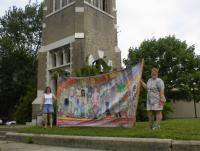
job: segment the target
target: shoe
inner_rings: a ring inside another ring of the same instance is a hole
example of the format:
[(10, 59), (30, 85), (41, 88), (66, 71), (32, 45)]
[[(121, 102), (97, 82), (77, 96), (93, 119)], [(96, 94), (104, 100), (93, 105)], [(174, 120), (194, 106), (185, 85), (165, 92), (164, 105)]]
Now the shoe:
[(153, 130), (160, 129), (160, 125), (155, 124), (152, 129)]

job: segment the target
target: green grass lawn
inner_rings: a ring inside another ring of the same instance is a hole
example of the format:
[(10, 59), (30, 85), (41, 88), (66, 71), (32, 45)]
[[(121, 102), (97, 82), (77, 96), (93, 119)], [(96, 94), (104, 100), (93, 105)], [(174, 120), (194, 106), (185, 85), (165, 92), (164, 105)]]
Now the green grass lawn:
[(59, 135), (67, 135), (88, 136), (96, 136), (117, 137), (126, 137), (147, 138), (167, 138), (177, 140), (200, 140), (200, 119), (175, 119), (173, 120), (167, 120), (162, 122), (161, 125), (161, 129), (157, 130), (152, 130), (148, 128), (148, 123), (146, 122), (137, 122), (135, 128), (120, 128), (122, 127), (114, 128), (110, 128), (88, 127), (78, 127), (58, 128), (56, 127), (44, 129), (43, 127), (36, 127), (26, 128), (19, 130), (19, 132), (24, 133), (48, 134)]

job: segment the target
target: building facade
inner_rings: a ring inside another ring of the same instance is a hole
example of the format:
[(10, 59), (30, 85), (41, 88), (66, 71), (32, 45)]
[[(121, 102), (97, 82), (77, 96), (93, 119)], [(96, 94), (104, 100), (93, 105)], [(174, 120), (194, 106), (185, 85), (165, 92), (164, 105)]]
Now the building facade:
[(100, 58), (104, 59), (105, 62), (114, 69), (121, 69), (121, 53), (118, 47), (117, 34), (117, 25), (116, 4), (116, 0), (44, 0), (44, 9), (43, 7), (44, 14), (43, 25), (42, 46), (39, 51), (38, 56), (38, 69), (37, 98), (34, 100), (32, 108), (32, 118), (36, 120), (36, 116), (39, 111), (39, 105), (41, 104), (43, 92), (46, 86), (51, 86), (54, 93), (56, 92), (57, 82), (59, 75), (55, 76), (56, 71), (62, 70), (68, 73), (68, 75), (74, 75), (75, 71), (86, 65), (91, 65), (96, 60)]

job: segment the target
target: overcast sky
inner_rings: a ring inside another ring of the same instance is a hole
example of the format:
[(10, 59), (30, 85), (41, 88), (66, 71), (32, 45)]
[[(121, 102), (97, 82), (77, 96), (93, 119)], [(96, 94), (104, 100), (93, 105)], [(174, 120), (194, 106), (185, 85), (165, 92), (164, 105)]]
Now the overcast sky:
[[(189, 45), (195, 45), (196, 49), (196, 54), (200, 54), (200, 0), (117, 0), (118, 25), (118, 32), (119, 46), (122, 52), (122, 59), (127, 57), (129, 47), (138, 47), (143, 40), (147, 39), (164, 37), (170, 35), (174, 35), (183, 41), (185, 40)], [(4, 15), (6, 10), (10, 7), (14, 5), (19, 6), (17, 7), (22, 7), (30, 1), (28, 0), (1, 0), (0, 12), (0, 16)]]

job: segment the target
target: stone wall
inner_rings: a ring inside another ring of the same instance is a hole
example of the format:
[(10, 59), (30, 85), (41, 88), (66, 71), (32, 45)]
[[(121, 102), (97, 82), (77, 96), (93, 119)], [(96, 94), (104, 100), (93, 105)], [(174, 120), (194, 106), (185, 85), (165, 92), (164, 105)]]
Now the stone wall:
[(85, 4), (85, 20), (84, 24), (85, 34), (86, 35), (85, 40), (85, 50), (86, 54), (84, 55), (88, 56), (91, 54), (93, 55), (95, 59), (99, 58), (98, 53), (99, 50), (104, 52), (104, 56), (105, 56), (104, 60), (107, 62), (110, 60), (112, 60), (114, 68), (115, 67), (117, 66), (117, 62), (119, 62), (120, 58), (117, 58), (115, 50), (116, 42), (116, 31), (114, 27), (115, 25), (115, 18), (107, 14), (102, 12), (96, 8), (93, 7), (89, 5)]
[(43, 38), (42, 36), (43, 41), (42, 45), (47, 45), (51, 43), (55, 42), (61, 39), (65, 38), (69, 36), (74, 35), (75, 31), (75, 17), (74, 4), (70, 6), (63, 9), (64, 10), (59, 11), (56, 13), (50, 16), (46, 17), (44, 15), (44, 22), (46, 25), (46, 26), (43, 30)]
[(38, 55), (38, 73), (37, 84), (37, 88), (40, 90), (44, 90), (44, 89), (46, 86), (46, 80), (47, 82), (46, 75), (47, 70), (46, 72), (47, 66), (47, 52), (39, 52)]

